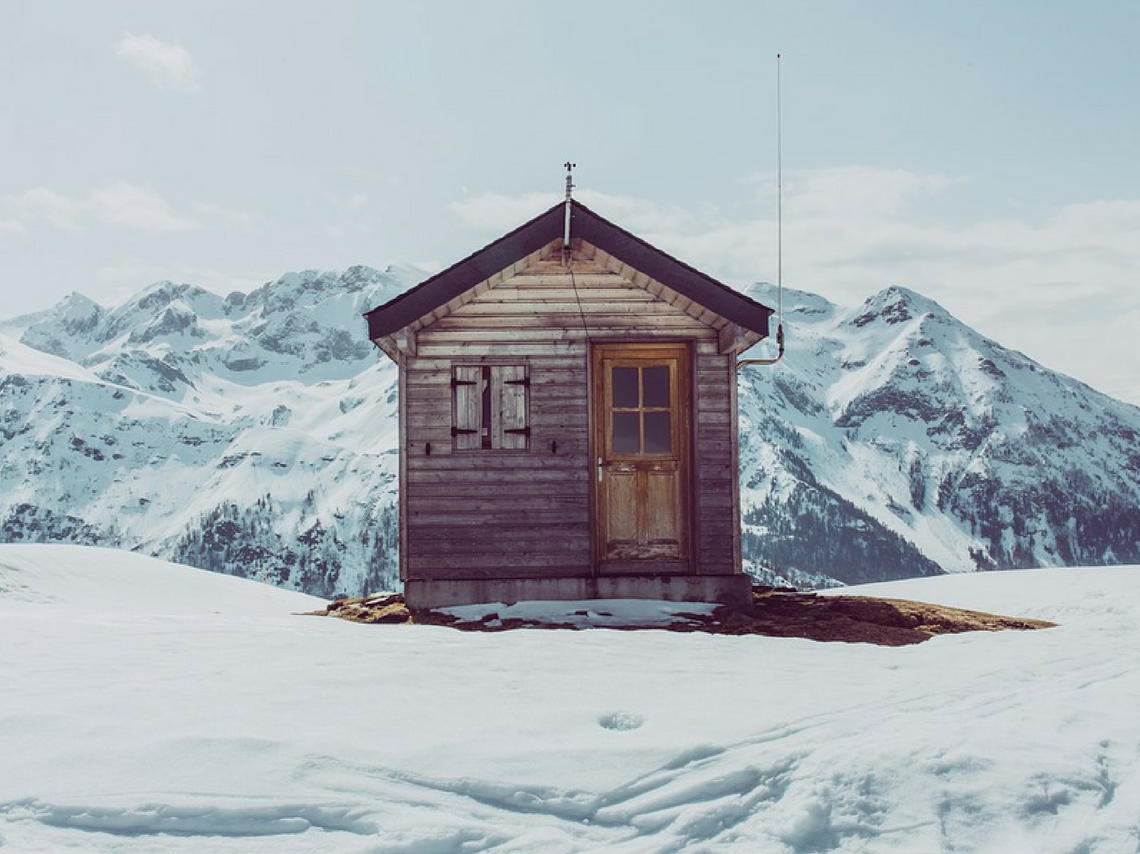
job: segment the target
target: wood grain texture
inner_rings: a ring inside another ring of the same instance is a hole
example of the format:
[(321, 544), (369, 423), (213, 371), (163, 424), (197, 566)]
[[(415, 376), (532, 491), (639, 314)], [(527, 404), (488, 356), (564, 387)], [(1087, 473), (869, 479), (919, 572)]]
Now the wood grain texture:
[[(587, 246), (576, 245), (573, 275), (561, 264), (560, 247), (553, 244), (499, 273), (414, 325), (414, 349), (404, 344), (401, 389), (401, 559), (407, 577), (428, 579), (587, 575), (598, 571), (726, 574), (740, 565), (733, 532), (738, 516), (733, 469), (736, 457), (734, 361), (720, 347), (735, 340), (725, 321), (659, 283)], [(682, 452), (677, 461), (693, 468), (683, 476), (645, 470), (597, 498), (592, 413), (599, 408), (589, 384), (596, 371), (589, 358), (602, 344), (671, 342), (683, 345), (686, 386), (674, 390), (685, 403), (673, 416), (674, 443)], [(493, 450), (451, 434), (452, 426), (468, 429), (482, 417), (482, 398), (453, 390), (452, 377), (480, 377), (489, 365)], [(605, 569), (594, 564), (594, 507), (613, 516), (612, 534), (640, 545), (636, 560), (611, 560)], [(505, 432), (527, 428), (530, 435)], [(506, 382), (526, 378), (526, 386)]]

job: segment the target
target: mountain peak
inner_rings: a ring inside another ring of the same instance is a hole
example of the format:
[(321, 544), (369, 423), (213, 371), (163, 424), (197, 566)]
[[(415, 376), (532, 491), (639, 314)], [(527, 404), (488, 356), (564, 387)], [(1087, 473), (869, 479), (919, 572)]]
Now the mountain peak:
[(73, 310), (91, 311), (101, 309), (100, 305), (85, 295), (77, 291), (72, 291), (60, 301), (58, 305)]
[(887, 325), (903, 323), (926, 314), (945, 315), (945, 310), (935, 301), (906, 287), (898, 285), (891, 285), (869, 297), (857, 310), (850, 322), (857, 327), (862, 327), (877, 321)]
[(160, 294), (168, 298), (175, 298), (193, 287), (186, 283), (176, 283), (171, 280), (159, 280), (148, 285), (134, 295), (130, 300), (141, 302), (150, 299), (154, 299), (154, 295)]
[(115, 313), (121, 316), (136, 312), (148, 313), (157, 315), (173, 303), (181, 301), (191, 310), (197, 313), (212, 315), (220, 311), (221, 297), (198, 286), (187, 283), (178, 283), (168, 280), (163, 280), (151, 284), (128, 299), (115, 309)]
[(62, 324), (72, 333), (93, 328), (102, 316), (104, 312), (103, 307), (79, 292), (73, 291), (60, 301), (54, 309)]
[(828, 315), (835, 311), (836, 305), (821, 295), (784, 286), (781, 295), (779, 286), (769, 282), (753, 282), (745, 287), (742, 292), (747, 296), (775, 310), (781, 302), (786, 313), (795, 315), (808, 316)]

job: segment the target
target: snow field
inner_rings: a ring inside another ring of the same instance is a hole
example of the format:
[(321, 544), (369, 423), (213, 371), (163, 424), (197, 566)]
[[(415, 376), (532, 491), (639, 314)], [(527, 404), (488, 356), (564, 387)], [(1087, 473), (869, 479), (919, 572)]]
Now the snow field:
[(467, 633), (432, 626), (368, 626), (294, 614), (320, 604), (312, 598), (124, 553), (76, 547), (0, 546), (0, 852), (315, 852), (436, 854), (546, 852), (1016, 852), (1107, 854), (1134, 851), (1140, 828), (1140, 678), (1135, 669), (1140, 635), (1140, 568), (994, 573), (876, 585), (867, 592), (1057, 620), (1054, 630), (940, 636), (916, 647), (890, 648), (769, 638), (604, 630)]

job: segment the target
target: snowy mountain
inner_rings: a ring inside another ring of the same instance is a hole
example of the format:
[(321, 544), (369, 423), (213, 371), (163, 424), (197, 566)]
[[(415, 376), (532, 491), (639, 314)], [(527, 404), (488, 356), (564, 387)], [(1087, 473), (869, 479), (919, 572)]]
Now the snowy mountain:
[[(1060, 565), (1140, 562), (1140, 410), (1045, 368), (1020, 353), (1005, 349), (959, 322), (935, 302), (904, 288), (891, 286), (854, 309), (842, 309), (816, 295), (784, 290), (788, 355), (778, 367), (746, 369), (741, 392), (742, 480), (746, 554), (766, 564), (828, 574), (847, 582), (965, 570)], [(771, 286), (754, 286), (753, 297), (775, 304)]]
[[(396, 371), (367, 341), (362, 312), (426, 277), (422, 269), (353, 267), (341, 273), (293, 272), (248, 294), (221, 297), (189, 285), (160, 282), (112, 309), (74, 293), (51, 309), (0, 324), (0, 542), (69, 542), (125, 548), (320, 595), (361, 594), (396, 584)], [(775, 368), (749, 368), (741, 378), (742, 479), (746, 555), (754, 572), (809, 584), (866, 581), (980, 568), (1140, 561), (1140, 411), (1057, 374), (976, 334), (927, 298), (891, 287), (851, 311), (809, 294), (785, 291), (789, 356)], [(756, 285), (753, 296), (774, 304), (770, 289)]]
[(221, 297), (188, 285), (163, 282), (108, 310), (75, 293), (50, 310), (0, 325), (0, 402), (0, 541), (76, 542), (133, 549), (321, 595), (390, 587), (395, 578), (396, 400), (394, 367), (368, 344), (362, 312), (425, 276), (422, 270), (353, 268), (341, 273), (293, 272), (250, 293)]

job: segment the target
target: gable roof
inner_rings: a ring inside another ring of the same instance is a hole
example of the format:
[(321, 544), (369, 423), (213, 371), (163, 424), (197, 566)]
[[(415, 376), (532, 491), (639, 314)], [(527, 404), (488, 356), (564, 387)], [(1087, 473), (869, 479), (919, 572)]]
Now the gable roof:
[[(563, 235), (565, 202), (559, 202), (550, 209), (462, 260), (386, 303), (367, 312), (370, 339), (376, 340), (406, 327), (514, 263)], [(576, 200), (571, 200), (571, 235), (591, 244), (638, 271), (666, 285), (696, 303), (762, 337), (767, 337), (772, 310), (665, 253), (598, 215)]]

